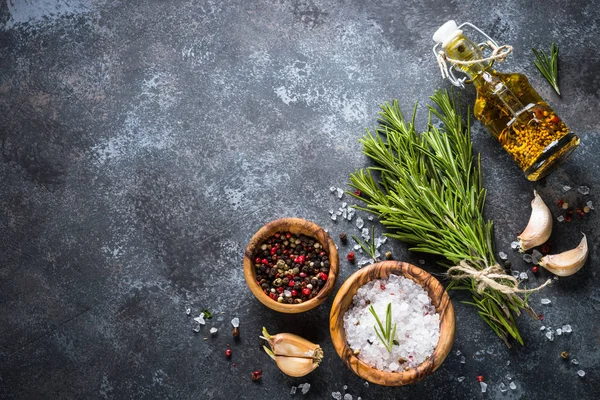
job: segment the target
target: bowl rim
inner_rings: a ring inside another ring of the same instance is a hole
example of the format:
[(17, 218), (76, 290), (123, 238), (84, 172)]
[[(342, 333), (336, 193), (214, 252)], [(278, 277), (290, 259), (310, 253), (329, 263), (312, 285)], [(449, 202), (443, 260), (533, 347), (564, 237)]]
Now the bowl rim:
[[(272, 221), (264, 225), (253, 235), (246, 248), (244, 255), (244, 274), (246, 282), (248, 286), (256, 298), (263, 304), (269, 308), (279, 312), (292, 314), (304, 312), (313, 309), (322, 303), (328, 296), (334, 288), (339, 270), (339, 256), (334, 242), (326, 231), (314, 222), (301, 218), (281, 218)], [(286, 231), (311, 237), (316, 240), (328, 250), (330, 265), (328, 274), (328, 278), (325, 284), (314, 298), (299, 304), (288, 304), (278, 303), (265, 294), (262, 290), (256, 283), (255, 276), (254, 257), (255, 251), (263, 242), (275, 233)]]
[[(366, 266), (355, 272), (347, 279), (337, 293), (332, 305), (330, 316), (330, 335), (336, 351), (340, 357), (352, 371), (362, 378), (376, 384), (387, 386), (400, 386), (410, 384), (425, 378), (439, 368), (450, 351), (454, 342), (455, 328), (455, 314), (449, 295), (439, 281), (426, 271), (412, 264), (399, 261), (383, 261)], [(354, 289), (355, 283), (363, 277), (367, 279), (363, 285), (375, 279), (387, 279), (391, 273), (411, 279), (425, 289), (440, 316), (440, 337), (432, 355), (418, 366), (407, 371), (391, 372), (382, 371), (364, 362), (354, 355), (347, 342), (343, 325), (343, 316), (347, 310), (342, 310), (342, 301), (345, 296), (354, 295), (359, 286)], [(437, 304), (430, 293), (441, 290), (441, 295)]]

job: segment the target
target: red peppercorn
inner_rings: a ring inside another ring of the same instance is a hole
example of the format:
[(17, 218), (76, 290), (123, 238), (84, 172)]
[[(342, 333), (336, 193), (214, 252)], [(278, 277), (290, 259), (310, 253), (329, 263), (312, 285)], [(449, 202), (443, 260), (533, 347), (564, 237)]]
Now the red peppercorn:
[(278, 232), (279, 233), (275, 233), (274, 236), (277, 238), (279, 238), (281, 234)]
[(479, 375), (477, 378), (478, 382), (484, 382), (484, 377), (483, 375)]
[(277, 296), (276, 294), (271, 292), (270, 294), (269, 292), (269, 297), (274, 300), (277, 300)]
[(255, 263), (261, 263), (261, 259), (262, 258), (258, 257), (255, 259)]
[(543, 314), (539, 314), (538, 317), (540, 321), (543, 321), (544, 319), (544, 315)]
[(347, 255), (347, 259), (352, 263), (354, 262), (355, 258), (355, 253), (353, 252), (349, 252)]
[(278, 293), (282, 293), (284, 291), (283, 287), (279, 287), (276, 289)]
[(251, 379), (254, 381), (256, 381), (260, 380), (262, 374), (262, 370), (261, 369), (254, 371), (251, 375)]
[(290, 280), (288, 283), (288, 287), (293, 287), (295, 284), (293, 280)]
[(565, 202), (561, 199), (559, 199), (557, 203), (558, 207), (562, 207), (564, 203)]
[(303, 278), (306, 277), (306, 273), (304, 272), (300, 272), (299, 275), (299, 277)]
[(322, 272), (318, 274), (320, 275), (319, 276), (321, 280), (326, 281), (328, 277), (328, 275), (326, 273)]
[(267, 265), (269, 264), (269, 261), (266, 259), (262, 259), (261, 262), (262, 264)]
[(571, 222), (572, 218), (571, 215), (566, 215), (565, 217), (565, 221), (567, 222)]
[(327, 254), (323, 251), (322, 250), (319, 254), (319, 256), (324, 256)]
[(292, 290), (291, 293), (292, 297), (297, 297), (298, 294), (296, 290)]
[(294, 261), (295, 263), (302, 264), (305, 262), (305, 256), (301, 255), (297, 257), (296, 258)]
[(533, 273), (538, 273), (539, 269), (537, 266), (533, 266), (532, 265), (531, 270)]
[(225, 354), (227, 358), (228, 356), (228, 358), (232, 356), (232, 350), (228, 348), (227, 350), (226, 348)]
[(276, 247), (272, 247), (270, 250), (270, 254), (273, 255), (276, 253), (277, 249)]
[(380, 287), (381, 290), (385, 290), (386, 288), (387, 287), (383, 284), (381, 284)]
[(354, 191), (354, 193), (356, 196), (360, 196), (361, 195), (361, 191), (357, 189), (357, 190)]
[(306, 288), (302, 289), (303, 296), (304, 295), (306, 295), (307, 296), (311, 294), (311, 289), (307, 288)]
[(291, 238), (291, 234), (288, 232), (289, 233), (285, 233), (287, 234), (285, 235), (287, 239), (290, 239)]

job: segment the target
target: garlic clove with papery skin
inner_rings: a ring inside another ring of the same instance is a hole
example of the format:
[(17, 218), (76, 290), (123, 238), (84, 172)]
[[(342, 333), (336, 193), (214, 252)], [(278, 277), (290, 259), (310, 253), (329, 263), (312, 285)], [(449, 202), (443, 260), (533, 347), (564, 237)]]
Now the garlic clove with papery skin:
[(270, 347), (263, 346), (266, 353), (274, 360), (281, 371), (287, 375), (293, 377), (299, 377), (304, 376), (311, 372), (318, 367), (323, 357), (323, 352), (320, 346), (309, 341), (297, 335), (289, 333), (280, 333), (276, 335), (270, 335), (264, 327), (261, 338), (267, 341)]
[(532, 211), (528, 224), (524, 231), (517, 237), (519, 245), (519, 251), (523, 252), (527, 250), (545, 243), (550, 237), (552, 229), (552, 217), (551, 212), (538, 193), (534, 190), (534, 198), (531, 203)]
[(588, 253), (587, 239), (585, 233), (582, 239), (578, 246), (575, 248), (556, 255), (546, 255), (540, 260), (539, 265), (556, 275), (563, 277), (572, 275), (579, 271), (584, 265), (587, 259)]

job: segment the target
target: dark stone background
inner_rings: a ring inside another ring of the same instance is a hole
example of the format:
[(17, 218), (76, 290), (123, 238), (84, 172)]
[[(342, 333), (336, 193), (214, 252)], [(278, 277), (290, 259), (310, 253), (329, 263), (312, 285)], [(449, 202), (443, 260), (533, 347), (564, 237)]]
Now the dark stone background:
[[(368, 387), (337, 358), (328, 335), (328, 315), (333, 297), (313, 311), (297, 316), (280, 315), (263, 307), (248, 291), (242, 273), (242, 256), (246, 243), (261, 225), (280, 216), (300, 216), (316, 222), (336, 236), (342, 230), (357, 233), (352, 223), (330, 221), (327, 210), (342, 203), (327, 190), (332, 185), (346, 188), (349, 173), (369, 164), (357, 140), (375, 121), (379, 103), (396, 98), (409, 114), (415, 101), (420, 101), (418, 121), (424, 126), (426, 101), (436, 88), (446, 87), (431, 52), (433, 31), (449, 18), (475, 23), (501, 42), (513, 44), (515, 51), (499, 70), (523, 72), (582, 140), (580, 147), (566, 165), (539, 183), (529, 183), (479, 122), (473, 124), (474, 147), (481, 152), (488, 197), (487, 216), (495, 220), (497, 251), (506, 250), (516, 270), (529, 268), (508, 246), (527, 223), (533, 188), (539, 190), (558, 217), (557, 199), (600, 202), (598, 115), (600, 94), (600, 10), (595, 1), (340, 1), (166, 1), (7, 0), (0, 5), (0, 398), (123, 398), (288, 399), (291, 386), (310, 381), (312, 390), (302, 398), (326, 399), (347, 384), (349, 394), (367, 399), (416, 398), (596, 399), (600, 397), (600, 299), (598, 210), (573, 223), (556, 224), (552, 239), (556, 253), (577, 245), (581, 230), (588, 235), (591, 256), (583, 270), (543, 291), (553, 304), (541, 307), (538, 293), (530, 297), (535, 308), (546, 316), (543, 323), (524, 317), (518, 321), (527, 346), (507, 349), (457, 293), (453, 293), (457, 327), (454, 351), (435, 374), (416, 384), (403, 388)], [(323, 344), (326, 356), (321, 368), (303, 379), (292, 379), (281, 374), (259, 347), (258, 335), (263, 325), (272, 332), (291, 331)], [(556, 96), (534, 66), (530, 46), (548, 48), (553, 40), (559, 44), (562, 98)], [(213, 309), (215, 316), (197, 335), (184, 311), (189, 305), (196, 316), (201, 308)], [(400, 259), (416, 263), (422, 256), (408, 252), (405, 244), (390, 241), (384, 247)], [(555, 328), (570, 322), (574, 332), (547, 342), (541, 324)], [(573, 366), (558, 356), (567, 349), (588, 374), (581, 380)], [(341, 247), (342, 264), (337, 288), (357, 267), (345, 262), (346, 248)], [(235, 315), (241, 319), (241, 341), (232, 342), (230, 321)], [(560, 190), (565, 184), (592, 188), (588, 197)], [(509, 373), (518, 388), (501, 394), (499, 387)], [(250, 372), (259, 367), (265, 371), (261, 383), (251, 383)], [(548, 273), (530, 274), (529, 285), (543, 283)], [(482, 396), (476, 376), (485, 375), (489, 393)], [(234, 348), (231, 362), (223, 357), (227, 342)], [(427, 258), (426, 270), (438, 273), (442, 270)], [(216, 337), (209, 337), (210, 326), (220, 328)], [(473, 88), (468, 86), (466, 100), (473, 102)], [(455, 349), (467, 356), (463, 366)]]

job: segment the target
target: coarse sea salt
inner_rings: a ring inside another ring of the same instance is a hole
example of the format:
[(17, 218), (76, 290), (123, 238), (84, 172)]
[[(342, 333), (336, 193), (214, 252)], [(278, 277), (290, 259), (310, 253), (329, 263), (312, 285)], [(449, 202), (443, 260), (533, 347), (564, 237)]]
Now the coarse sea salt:
[[(387, 280), (374, 280), (360, 287), (353, 298), (353, 306), (344, 314), (344, 327), (348, 343), (354, 351), (359, 350), (358, 358), (380, 370), (389, 372), (402, 370), (416, 367), (432, 354), (439, 340), (440, 332), (440, 319), (426, 291), (419, 285), (409, 279), (392, 274)], [(380, 341), (375, 332), (376, 320), (369, 310), (371, 305), (385, 326), (386, 307), (391, 303), (392, 313), (392, 325), (396, 324), (395, 342), (390, 353)]]

